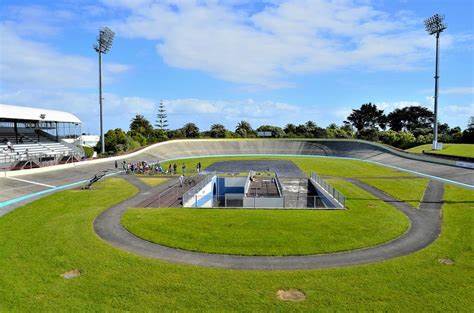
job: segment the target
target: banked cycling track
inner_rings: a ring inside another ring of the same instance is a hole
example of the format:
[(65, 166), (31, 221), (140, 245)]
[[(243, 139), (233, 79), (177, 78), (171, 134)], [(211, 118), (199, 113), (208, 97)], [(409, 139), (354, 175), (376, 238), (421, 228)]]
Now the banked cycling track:
[[(444, 183), (450, 183), (474, 189), (474, 173), (472, 169), (458, 167), (448, 161), (429, 157), (411, 155), (383, 146), (362, 141), (348, 140), (189, 140), (171, 141), (154, 145), (130, 155), (102, 160), (23, 172), (18, 175), (0, 178), (1, 196), (8, 199), (0, 203), (0, 215), (44, 194), (81, 184), (87, 178), (98, 171), (111, 168), (116, 160), (124, 159), (129, 161), (140, 160), (157, 161), (202, 156), (261, 155), (303, 155), (307, 156), (349, 158), (372, 162), (431, 178), (419, 210), (414, 209), (407, 204), (396, 200), (383, 192), (356, 179), (350, 181), (384, 201), (390, 203), (405, 214), (410, 221), (410, 228), (405, 234), (389, 242), (373, 247), (343, 252), (317, 255), (276, 257), (268, 256), (243, 256), (199, 253), (166, 247), (143, 240), (126, 231), (120, 224), (120, 218), (127, 208), (135, 205), (163, 186), (152, 189), (133, 177), (126, 178), (139, 188), (140, 192), (135, 196), (103, 212), (94, 222), (94, 229), (99, 236), (114, 246), (145, 256), (173, 262), (207, 266), (240, 269), (301, 269), (335, 267), (376, 262), (411, 253), (427, 246), (437, 238), (440, 232), (441, 218), (441, 209)], [(4, 194), (6, 189), (17, 197), (10, 197)], [(31, 190), (33, 185), (37, 191)]]
[(197, 140), (173, 140), (152, 145), (137, 152), (122, 156), (28, 170), (4, 172), (0, 172), (0, 216), (20, 205), (49, 193), (76, 186), (83, 183), (97, 172), (108, 169), (113, 169), (115, 161), (125, 160), (130, 161), (144, 160), (149, 161), (157, 161), (204, 156), (259, 155), (277, 155), (344, 158), (355, 159), (370, 162), (408, 172), (446, 183), (451, 183), (467, 188), (474, 189), (474, 169), (456, 166), (454, 161), (428, 156), (411, 154), (382, 145), (360, 140), (314, 139), (256, 139), (252, 140), (236, 139), (201, 139)]

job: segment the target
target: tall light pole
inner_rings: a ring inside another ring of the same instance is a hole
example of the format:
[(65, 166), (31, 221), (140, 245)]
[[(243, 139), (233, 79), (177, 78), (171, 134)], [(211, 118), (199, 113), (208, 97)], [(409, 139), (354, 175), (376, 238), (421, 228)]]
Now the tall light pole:
[(100, 126), (101, 148), (101, 154), (105, 153), (105, 147), (103, 125), (103, 112), (102, 81), (102, 55), (108, 52), (112, 46), (113, 40), (115, 33), (107, 27), (103, 27), (99, 32), (99, 36), (97, 37), (97, 41), (94, 45), (94, 50), (98, 53), (99, 63), (99, 94), (100, 116)]
[(436, 14), (431, 17), (425, 20), (425, 28), (427, 32), (431, 35), (436, 35), (436, 50), (435, 73), (435, 82), (434, 105), (434, 130), (433, 149), (438, 151), (441, 147), (438, 143), (438, 81), (439, 77), (438, 73), (439, 67), (439, 41), (440, 33), (446, 29), (446, 25), (444, 23), (444, 16)]

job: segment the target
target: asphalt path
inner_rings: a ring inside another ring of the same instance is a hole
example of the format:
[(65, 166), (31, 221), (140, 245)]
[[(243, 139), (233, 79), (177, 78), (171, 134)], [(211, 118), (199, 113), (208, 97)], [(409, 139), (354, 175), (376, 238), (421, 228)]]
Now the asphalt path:
[(168, 188), (174, 181), (158, 187), (150, 188), (134, 177), (126, 177), (130, 182), (139, 188), (139, 194), (105, 211), (94, 220), (94, 230), (101, 238), (114, 246), (139, 255), (175, 263), (244, 270), (285, 270), (330, 268), (378, 262), (409, 254), (419, 250), (429, 245), (439, 236), (441, 228), (441, 211), (444, 188), (444, 184), (434, 180), (430, 181), (419, 209), (415, 209), (406, 203), (395, 199), (382, 191), (355, 179), (349, 180), (354, 184), (394, 207), (404, 213), (410, 221), (410, 228), (401, 236), (389, 242), (377, 246), (343, 252), (302, 256), (245, 256), (201, 253), (172, 248), (164, 246), (144, 240), (127, 231), (121, 224), (121, 217), (128, 208), (134, 207), (152, 194)]

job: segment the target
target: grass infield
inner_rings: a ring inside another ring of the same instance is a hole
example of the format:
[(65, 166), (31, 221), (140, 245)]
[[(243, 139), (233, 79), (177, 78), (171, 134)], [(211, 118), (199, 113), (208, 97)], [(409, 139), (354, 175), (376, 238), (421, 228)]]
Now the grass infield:
[(156, 176), (139, 176), (139, 179), (143, 182), (149, 186), (154, 187), (164, 183), (165, 182), (169, 180), (169, 178), (162, 177)]
[(272, 160), (276, 159), (293, 161), (302, 171), (308, 174), (312, 171), (324, 176), (345, 177), (399, 177), (404, 176), (415, 177), (410, 174), (374, 164), (356, 160), (328, 158), (314, 158), (302, 156), (289, 157), (269, 156), (233, 156), (229, 157), (208, 157), (190, 158), (164, 162), (162, 164), (163, 168), (168, 168), (168, 164), (177, 164), (177, 170), (178, 174), (182, 174), (182, 164), (186, 165), (186, 173), (194, 173), (197, 162), (201, 162), (203, 170), (214, 163), (221, 161), (244, 160)]
[(347, 202), (348, 210), (337, 211), (317, 210), (297, 210), (213, 209), (187, 209), (183, 208), (157, 209), (131, 209), (122, 217), (122, 223), (129, 231), (142, 238), (150, 241), (172, 247), (195, 251), (243, 255), (303, 255), (341, 251), (371, 246), (388, 241), (402, 234), (408, 228), (409, 222), (405, 215), (350, 183), (340, 180), (333, 180), (332, 183), (348, 197)]
[(413, 206), (413, 207), (418, 208), (422, 199), (423, 199), (424, 193), (429, 182), (429, 179), (421, 178), (415, 178), (363, 178), (360, 180), (383, 191), (396, 199), (406, 202)]

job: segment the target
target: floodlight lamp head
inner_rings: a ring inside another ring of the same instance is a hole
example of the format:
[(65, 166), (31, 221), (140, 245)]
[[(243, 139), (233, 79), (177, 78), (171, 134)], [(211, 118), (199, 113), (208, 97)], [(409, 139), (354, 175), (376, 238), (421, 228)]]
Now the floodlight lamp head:
[(112, 45), (115, 33), (107, 27), (103, 27), (99, 32), (99, 36), (97, 38), (97, 42), (94, 46), (95, 51), (99, 53), (107, 53), (110, 49)]
[(436, 14), (429, 18), (424, 21), (426, 31), (431, 35), (435, 34), (439, 34), (447, 28), (446, 24), (444, 22), (444, 16), (442, 15)]

